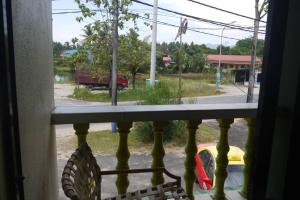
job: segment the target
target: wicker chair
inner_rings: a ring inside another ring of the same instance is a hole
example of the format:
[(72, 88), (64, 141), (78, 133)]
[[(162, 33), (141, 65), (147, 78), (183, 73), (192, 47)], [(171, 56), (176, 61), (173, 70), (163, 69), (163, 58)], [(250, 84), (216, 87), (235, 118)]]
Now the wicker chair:
[(63, 189), (66, 196), (73, 200), (101, 200), (101, 176), (106, 175), (119, 174), (142, 173), (148, 173), (157, 171), (161, 171), (171, 178), (175, 179), (175, 182), (170, 182), (160, 185), (150, 187), (125, 194), (114, 196), (116, 197), (106, 198), (108, 200), (113, 200), (134, 199), (139, 200), (144, 198), (149, 199), (188, 199), (188, 198), (184, 191), (181, 187), (181, 178), (170, 173), (164, 168), (137, 169), (117, 171), (101, 171), (91, 150), (86, 143), (80, 146), (71, 156), (71, 157), (67, 162), (63, 171), (61, 180)]

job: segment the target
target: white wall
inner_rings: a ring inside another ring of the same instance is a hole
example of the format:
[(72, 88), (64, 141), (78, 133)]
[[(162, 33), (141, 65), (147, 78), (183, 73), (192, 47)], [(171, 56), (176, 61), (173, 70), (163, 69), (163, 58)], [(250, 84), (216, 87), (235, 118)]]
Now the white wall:
[(52, 29), (51, 6), (51, 0), (12, 0), (13, 14), (13, 27), (17, 86), (18, 110), (19, 114), (21, 147), (23, 174), (25, 177), (24, 183), (25, 199), (32, 200), (53, 200), (57, 199), (57, 179), (55, 134), (54, 130), (50, 125), (51, 112), (54, 107), (54, 91), (53, 80), (52, 57)]

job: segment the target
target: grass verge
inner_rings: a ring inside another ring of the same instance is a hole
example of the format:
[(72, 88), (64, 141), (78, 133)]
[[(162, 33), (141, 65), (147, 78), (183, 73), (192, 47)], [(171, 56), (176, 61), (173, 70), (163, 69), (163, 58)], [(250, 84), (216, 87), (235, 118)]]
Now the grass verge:
[[(88, 134), (87, 139), (88, 144), (90, 145), (92, 149), (95, 154), (114, 154), (118, 147), (119, 138), (118, 134), (113, 134), (109, 129), (104, 131), (92, 132)], [(204, 124), (201, 124), (197, 133), (197, 138), (196, 143), (209, 143), (214, 142), (218, 139), (219, 133), (218, 129), (213, 128), (208, 126)], [(129, 133), (128, 138), (128, 146), (131, 153), (151, 152), (153, 144), (149, 143), (144, 143), (139, 140), (136, 134)], [(58, 147), (58, 151), (67, 152), (76, 149), (77, 143), (77, 139), (75, 135), (74, 136), (63, 138), (64, 141), (59, 141), (58, 144), (64, 144), (59, 146)], [(171, 141), (165, 144), (165, 148), (183, 147), (185, 145), (185, 141), (179, 141), (176, 138)]]
[[(182, 97), (189, 97), (206, 96), (222, 94), (218, 91), (216, 91), (215, 87), (210, 85), (209, 84), (205, 76), (200, 74), (184, 74), (182, 81)], [(118, 92), (118, 101), (139, 101), (144, 100), (146, 95), (147, 91), (145, 87), (145, 79), (147, 78), (145, 74), (138, 74), (136, 84), (136, 89), (131, 88), (131, 86), (127, 89)], [(72, 98), (89, 101), (106, 102), (112, 101), (107, 91), (100, 93), (96, 93), (86, 88), (81, 87), (75, 89), (73, 95), (69, 96)], [(179, 93), (178, 92), (178, 75), (158, 75), (157, 78), (159, 80), (170, 88), (170, 91), (175, 94)]]

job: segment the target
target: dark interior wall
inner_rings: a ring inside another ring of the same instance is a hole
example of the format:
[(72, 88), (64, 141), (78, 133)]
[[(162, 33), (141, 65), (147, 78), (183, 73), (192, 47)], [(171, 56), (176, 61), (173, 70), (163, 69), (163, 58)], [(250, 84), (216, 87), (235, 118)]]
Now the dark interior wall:
[(14, 199), (23, 200), (24, 198), (23, 192), (22, 173), (21, 158), (18, 125), (18, 120), (16, 94), (15, 74), (12, 31), (11, 2), (8, 0), (2, 0), (0, 3), (0, 199), (3, 200), (16, 200)]
[(267, 189), (274, 186), (269, 186), (269, 176), (270, 166), (272, 165), (271, 158), (273, 154), (274, 147), (273, 149), (275, 126), (278, 115), (278, 102), (281, 84), (281, 73), (284, 69), (283, 65), (284, 61), (285, 43), (286, 31), (289, 7), (289, 0), (281, 1), (283, 0), (270, 0), (268, 8), (269, 8), (266, 33), (264, 53), (264, 58), (262, 66), (262, 80), (260, 90), (256, 128), (256, 133), (254, 137), (253, 161), (252, 163), (250, 181), (248, 191), (248, 199), (266, 199)]
[[(5, 176), (4, 162), (4, 153), (3, 148), (0, 148), (0, 199), (7, 199), (7, 195), (6, 190), (7, 192)], [(3, 134), (4, 134), (2, 130), (3, 130), (2, 123), (2, 117), (0, 113), (0, 133), (1, 139)], [(3, 147), (3, 140), (0, 139), (0, 147)]]
[(285, 42), (281, 75), (279, 95), (275, 125), (273, 144), (273, 149), (271, 159), (267, 192), (267, 198), (274, 199), (284, 199), (283, 194), (287, 169), (287, 161), (289, 157), (289, 152), (291, 140), (290, 139), (293, 133), (293, 124), (295, 121), (291, 118), (295, 115), (297, 104), (297, 92), (300, 86), (300, 59), (299, 55), (300, 33), (299, 23), (300, 15), (299, 9), (300, 9), (300, 0), (289, 0), (289, 10), (287, 22)]
[(56, 154), (55, 133), (50, 125), (50, 121), (51, 113), (54, 107), (54, 90), (53, 79), (52, 56), (52, 29), (51, 6), (51, 0), (12, 0), (13, 22), (14, 45), (18, 106), (22, 161), (24, 180), (24, 185), (25, 199), (36, 200), (53, 200), (57, 199), (57, 193)]

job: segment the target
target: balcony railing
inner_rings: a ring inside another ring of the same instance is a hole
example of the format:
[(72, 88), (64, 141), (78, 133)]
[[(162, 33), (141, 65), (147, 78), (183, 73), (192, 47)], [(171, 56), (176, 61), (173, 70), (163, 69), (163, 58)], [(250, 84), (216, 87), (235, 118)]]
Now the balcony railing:
[[(95, 106), (61, 107), (56, 107), (52, 115), (52, 124), (73, 124), (78, 140), (78, 145), (86, 141), (86, 137), (88, 133), (89, 123), (117, 122), (118, 130), (120, 139), (118, 148), (116, 152), (117, 162), (116, 170), (129, 169), (128, 161), (130, 154), (127, 143), (127, 137), (133, 122), (140, 121), (153, 121), (154, 131), (154, 143), (152, 153), (152, 167), (164, 167), (163, 159), (165, 154), (162, 137), (164, 128), (166, 124), (165, 122), (171, 120), (186, 120), (188, 131), (189, 132), (185, 149), (186, 155), (184, 180), (185, 178), (185, 188), (188, 195), (191, 199), (194, 199), (193, 192), (193, 185), (195, 181), (195, 156), (197, 151), (196, 142), (196, 132), (203, 119), (217, 119), (220, 127), (220, 137), (217, 147), (218, 155), (216, 159), (216, 179), (214, 199), (225, 199), (224, 185), (227, 174), (227, 168), (228, 162), (227, 153), (229, 152), (228, 135), (228, 131), (235, 118), (243, 118), (247, 120), (248, 124), (248, 137), (245, 149), (244, 162), (245, 162), (244, 173), (244, 184), (241, 193), (243, 196), (247, 196), (247, 191), (253, 146), (253, 136), (255, 129), (255, 120), (257, 108), (257, 104), (190, 104), (188, 105), (183, 104), (179, 105), (160, 105), (138, 106)], [(119, 193), (126, 193), (129, 183), (128, 176), (120, 173), (117, 178), (116, 185)], [(159, 172), (155, 172), (152, 176), (151, 181), (153, 185), (164, 183), (163, 173)]]

